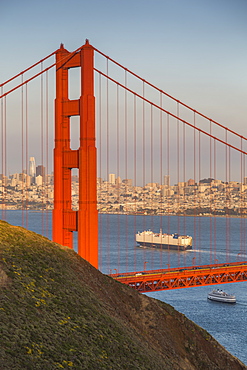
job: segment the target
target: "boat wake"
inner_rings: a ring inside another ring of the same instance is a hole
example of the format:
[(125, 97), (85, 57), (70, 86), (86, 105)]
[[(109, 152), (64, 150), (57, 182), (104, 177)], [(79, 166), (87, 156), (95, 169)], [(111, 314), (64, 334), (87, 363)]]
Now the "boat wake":
[[(214, 251), (194, 249), (190, 250), (187, 250), (187, 252), (194, 252), (206, 254), (210, 254), (214, 253)], [(247, 254), (233, 253), (227, 253), (228, 256), (230, 256), (242, 258), (247, 258)], [(216, 256), (220, 255), (225, 256), (226, 256), (226, 252), (216, 252)]]
[(243, 303), (238, 301), (236, 303), (239, 305), (247, 306), (247, 303)]

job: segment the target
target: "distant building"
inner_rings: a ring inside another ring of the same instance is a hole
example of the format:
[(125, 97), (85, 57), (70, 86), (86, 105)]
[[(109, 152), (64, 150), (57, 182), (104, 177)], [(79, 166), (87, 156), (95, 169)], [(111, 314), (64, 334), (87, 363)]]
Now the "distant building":
[(36, 176), (36, 185), (38, 186), (42, 186), (43, 182), (43, 177), (41, 175), (37, 175), (39, 176)]
[(29, 174), (31, 177), (35, 177), (36, 175), (36, 168), (35, 159), (34, 157), (30, 157), (29, 164)]
[(122, 181), (120, 177), (118, 176), (116, 180), (116, 185), (121, 185)]
[(124, 184), (128, 186), (132, 186), (132, 179), (125, 179), (121, 182)]
[(187, 183), (188, 186), (191, 186), (195, 185), (195, 180), (191, 179), (189, 179)]
[(45, 167), (42, 165), (38, 165), (36, 168), (36, 176), (40, 176), (45, 177)]
[(145, 186), (145, 188), (156, 188), (157, 184), (155, 183), (147, 183)]
[(16, 184), (18, 183), (27, 184), (25, 185), (29, 187), (31, 183), (31, 176), (28, 175), (24, 173), (20, 173), (18, 177), (19, 177), (18, 182)]
[(174, 191), (170, 188), (164, 187), (166, 188), (162, 188), (161, 193), (162, 196), (164, 196), (168, 197), (174, 195)]
[(164, 185), (169, 187), (170, 185), (170, 176), (169, 175), (165, 175), (164, 178)]
[(107, 181), (111, 184), (114, 184), (115, 186), (115, 180), (116, 182), (115, 175), (116, 174), (109, 174), (109, 180)]
[(7, 186), (8, 182), (8, 177), (2, 174), (0, 174), (0, 184), (6, 186)]
[(181, 188), (185, 187), (186, 183), (184, 182), (178, 182), (177, 186), (179, 187), (177, 188)]

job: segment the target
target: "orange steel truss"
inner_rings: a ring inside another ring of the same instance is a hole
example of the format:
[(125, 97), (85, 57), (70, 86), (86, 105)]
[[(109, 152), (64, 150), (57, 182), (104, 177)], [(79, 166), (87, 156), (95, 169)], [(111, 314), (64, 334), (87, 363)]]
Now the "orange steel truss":
[(247, 281), (247, 262), (240, 265), (216, 266), (218, 267), (208, 266), (204, 266), (196, 268), (190, 267), (182, 269), (175, 269), (159, 271), (147, 271), (144, 273), (127, 273), (120, 276), (116, 274), (111, 275), (113, 278), (141, 292), (148, 292), (173, 289), (186, 288), (198, 286), (203, 286), (217, 284), (232, 283), (236, 282)]
[[(55, 138), (54, 161), (54, 199), (53, 222), (53, 240), (60, 244), (73, 248), (73, 231), (78, 231), (78, 254), (91, 263), (94, 267), (98, 268), (98, 227), (96, 161), (95, 108), (94, 85), (94, 50), (87, 40), (79, 51), (71, 53), (64, 49), (62, 43), (56, 54), (56, 88), (55, 111)], [(77, 67), (81, 67), (81, 97), (77, 100), (69, 100), (68, 95), (68, 69)], [(71, 168), (79, 168), (79, 211), (72, 210), (71, 191)], [(70, 149), (70, 117), (80, 115), (80, 144), (77, 150)]]

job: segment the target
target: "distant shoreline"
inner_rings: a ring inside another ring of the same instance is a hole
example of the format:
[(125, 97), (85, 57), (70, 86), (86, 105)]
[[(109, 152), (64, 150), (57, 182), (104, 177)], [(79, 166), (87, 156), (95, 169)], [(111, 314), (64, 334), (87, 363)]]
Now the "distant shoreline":
[[(172, 217), (170, 216), (185, 217), (210, 217), (231, 218), (247, 218), (247, 214), (245, 215), (237, 215), (227, 214), (223, 215), (205, 214), (189, 214), (171, 213), (167, 214), (161, 213), (140, 213), (128, 212), (130, 213), (124, 212), (102, 212), (98, 211), (99, 214), (112, 215), (123, 215), (144, 216), (167, 216)], [(52, 209), (43, 209), (45, 210), (39, 209), (17, 209), (10, 207), (11, 208), (5, 207), (7, 208), (0, 207), (0, 211), (20, 211), (27, 212), (25, 211), (32, 212), (46, 212), (50, 213), (54, 210)]]

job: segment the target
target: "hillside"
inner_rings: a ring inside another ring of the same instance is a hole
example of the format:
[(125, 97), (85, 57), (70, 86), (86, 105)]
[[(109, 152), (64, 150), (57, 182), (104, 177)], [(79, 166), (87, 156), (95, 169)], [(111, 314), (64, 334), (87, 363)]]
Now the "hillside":
[(124, 369), (129, 370), (141, 369), (145, 370), (178, 369), (210, 370), (219, 369), (246, 369), (247, 367), (231, 355), (206, 332), (170, 306), (164, 303), (141, 294), (126, 286), (121, 284), (102, 274), (72, 251), (56, 244), (43, 237), (19, 227), (14, 227), (0, 220), (0, 290), (1, 294), (0, 307), (1, 334), (0, 341), (0, 370), (29, 369)]

